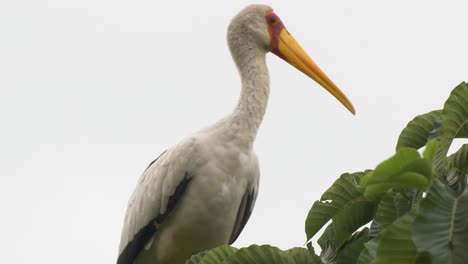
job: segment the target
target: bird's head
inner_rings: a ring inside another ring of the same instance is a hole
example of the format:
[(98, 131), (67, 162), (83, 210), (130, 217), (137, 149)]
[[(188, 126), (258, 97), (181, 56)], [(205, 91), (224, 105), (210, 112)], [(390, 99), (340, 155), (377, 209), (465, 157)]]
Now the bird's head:
[[(271, 7), (264, 5), (250, 5), (242, 10), (239, 14), (235, 16), (232, 20), (228, 30), (228, 41), (233, 52), (233, 46), (240, 50), (248, 50), (252, 49), (253, 45), (263, 52), (271, 52), (287, 62), (314, 80), (329, 92), (337, 99), (353, 114), (355, 114), (355, 110), (352, 104), (344, 94), (327, 76), (306, 53), (285, 27), (281, 20), (273, 11)], [(246, 44), (251, 45), (245, 49), (239, 47)]]

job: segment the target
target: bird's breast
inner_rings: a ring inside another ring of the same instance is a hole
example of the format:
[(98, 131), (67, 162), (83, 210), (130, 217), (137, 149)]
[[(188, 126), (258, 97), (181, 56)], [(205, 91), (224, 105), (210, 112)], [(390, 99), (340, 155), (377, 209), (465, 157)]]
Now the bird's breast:
[[(208, 162), (203, 166), (199, 168), (194, 176), (192, 189), (202, 202), (200, 206), (207, 210), (214, 212), (213, 215), (221, 216), (223, 221), (227, 219), (223, 214), (237, 214), (238, 207), (243, 196), (257, 179), (258, 175), (258, 168), (255, 161), (251, 156), (242, 153), (219, 155)], [(235, 222), (235, 215), (232, 217)]]
[(240, 151), (215, 146), (208, 149), (200, 149), (198, 154), (205, 158), (189, 173), (192, 177), (186, 190), (173, 212), (155, 239), (156, 252), (163, 259), (171, 259), (178, 263), (174, 257), (182, 259), (198, 252), (220, 245), (228, 243), (232, 235), (242, 198), (246, 192), (251, 190), (258, 181), (259, 174), (257, 160), (254, 153), (244, 153)]

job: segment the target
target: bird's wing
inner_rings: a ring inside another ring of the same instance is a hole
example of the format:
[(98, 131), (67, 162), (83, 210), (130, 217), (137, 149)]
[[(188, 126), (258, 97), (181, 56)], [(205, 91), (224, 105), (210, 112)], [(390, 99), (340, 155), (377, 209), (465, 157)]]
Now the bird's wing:
[(247, 190), (242, 199), (238, 212), (236, 221), (234, 227), (233, 232), (229, 241), (229, 245), (230, 245), (235, 242), (238, 237), (247, 223), (252, 212), (255, 204), (255, 202), (257, 195), (257, 189), (255, 189), (259, 186), (257, 186), (251, 190)]
[(131, 264), (135, 259), (144, 247), (151, 244), (153, 237), (159, 227), (174, 208), (179, 200), (183, 195), (191, 179), (190, 169), (194, 143), (190, 140), (182, 143), (164, 152), (148, 166), (141, 177), (133, 194), (129, 202), (124, 222), (119, 250), (119, 256), (116, 264)]

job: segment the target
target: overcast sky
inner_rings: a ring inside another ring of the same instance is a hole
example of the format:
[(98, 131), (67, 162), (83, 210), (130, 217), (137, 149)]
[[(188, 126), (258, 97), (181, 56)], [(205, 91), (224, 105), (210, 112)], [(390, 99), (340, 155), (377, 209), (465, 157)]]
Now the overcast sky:
[[(251, 1), (133, 1), (99, 0), (65, 1), (4, 0), (0, 2), (0, 200), (1, 215), (1, 263), (114, 263), (127, 201), (142, 171), (161, 152), (189, 134), (221, 118), (233, 109), (239, 94), (239, 78), (226, 45), (226, 29), (231, 18)], [(398, 134), (410, 119), (416, 115), (441, 107), (452, 88), (462, 81), (468, 81), (468, 30), (466, 1), (368, 1), (263, 1), (273, 7), (288, 29), (310, 55), (347, 95), (356, 107), (357, 115), (353, 116), (330, 95), (311, 80), (273, 55), (267, 56), (271, 79), (271, 96), (267, 112), (255, 143), (261, 169), (260, 193), (252, 217), (235, 245), (239, 247), (251, 244), (273, 244), (285, 249), (305, 243), (304, 221), (310, 207), (341, 173), (359, 171), (373, 167), (393, 153)]]

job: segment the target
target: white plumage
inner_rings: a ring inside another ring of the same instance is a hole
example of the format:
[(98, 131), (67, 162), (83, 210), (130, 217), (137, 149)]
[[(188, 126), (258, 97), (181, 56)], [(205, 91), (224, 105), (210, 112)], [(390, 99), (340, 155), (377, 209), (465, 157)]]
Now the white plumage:
[[(294, 61), (305, 56), (295, 49), (296, 42), (286, 49), (281, 44), (286, 33), (291, 37), (270, 7), (261, 5), (254, 5), (246, 8), (233, 19), (228, 30), (228, 43), (234, 60), (241, 76), (242, 88), (238, 104), (232, 113), (213, 125), (194, 134), (161, 154), (143, 173), (129, 202), (121, 237), (118, 264), (140, 263), (145, 264), (175, 264), (184, 263), (193, 254), (224, 244), (232, 243), (241, 232), (250, 215), (257, 196), (259, 181), (259, 170), (258, 161), (252, 146), (266, 109), (269, 93), (269, 78), (265, 60), (267, 52), (272, 51), (317, 81), (333, 94), (351, 110), (352, 106), (331, 81), (320, 76), (321, 72), (316, 73), (315, 67), (311, 71), (317, 76), (312, 76), (307, 71), (308, 61), (300, 63)], [(290, 48), (294, 54), (289, 54)]]

